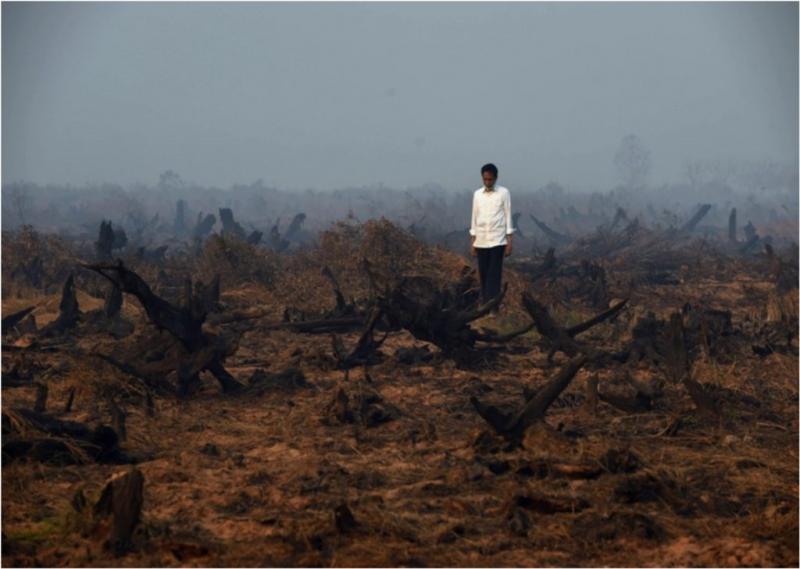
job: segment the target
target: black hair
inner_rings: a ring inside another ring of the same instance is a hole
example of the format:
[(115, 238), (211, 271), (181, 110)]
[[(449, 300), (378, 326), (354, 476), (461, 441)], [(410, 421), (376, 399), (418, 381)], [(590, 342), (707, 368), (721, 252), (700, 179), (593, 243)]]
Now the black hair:
[(493, 174), (495, 178), (498, 176), (498, 171), (497, 167), (493, 164), (492, 163), (488, 163), (484, 165), (483, 165), (481, 169), (481, 174), (486, 173), (484, 172), (489, 172)]

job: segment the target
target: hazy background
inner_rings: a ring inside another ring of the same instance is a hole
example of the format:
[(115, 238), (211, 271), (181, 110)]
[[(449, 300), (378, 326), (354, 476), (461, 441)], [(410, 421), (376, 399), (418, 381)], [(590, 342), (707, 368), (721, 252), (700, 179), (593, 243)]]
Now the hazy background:
[(663, 183), (679, 179), (688, 160), (772, 160), (796, 169), (798, 150), (798, 3), (335, 3), (6, 3), (2, 4), (2, 181), (44, 184), (153, 183), (169, 168), (191, 182), (224, 187), (257, 180), (282, 189), (324, 189), (381, 184), (400, 188), (430, 183), (457, 189), (479, 186), (479, 165), (490, 160), (499, 164), (502, 182), (513, 189), (535, 188), (554, 179), (571, 190), (605, 188), (619, 182), (612, 160), (623, 135), (635, 133), (651, 152), (650, 182)]

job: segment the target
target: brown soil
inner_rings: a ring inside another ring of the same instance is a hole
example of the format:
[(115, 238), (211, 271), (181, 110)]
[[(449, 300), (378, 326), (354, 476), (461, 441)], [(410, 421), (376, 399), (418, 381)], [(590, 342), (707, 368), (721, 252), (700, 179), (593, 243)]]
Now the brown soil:
[[(149, 415), (138, 387), (125, 374), (83, 353), (113, 353), (116, 339), (98, 335), (75, 338), (73, 348), (27, 355), (49, 372), (48, 411), (62, 408), (72, 387), (78, 394), (68, 420), (109, 423), (108, 411), (98, 394), (110, 389), (121, 395), (128, 413), (126, 451), (147, 459), (137, 465), (144, 475), (144, 515), (128, 554), (114, 558), (95, 531), (81, 531), (71, 501), (79, 489), (92, 502), (109, 476), (130, 466), (94, 464), (59, 466), (25, 461), (2, 465), (3, 565), (12, 566), (798, 566), (798, 361), (796, 353), (759, 356), (746, 348), (724, 358), (700, 357), (692, 368), (695, 380), (745, 397), (724, 406), (720, 418), (701, 414), (681, 385), (668, 385), (661, 405), (652, 411), (629, 414), (601, 402), (594, 413), (584, 398), (589, 377), (614, 385), (613, 371), (582, 371), (548, 411), (545, 422), (528, 429), (522, 449), (506, 450), (471, 406), (470, 395), (508, 409), (522, 404), (524, 388), (542, 385), (567, 359), (560, 353), (550, 365), (534, 331), (510, 342), (490, 368), (465, 370), (440, 357), (429, 364), (405, 365), (392, 356), (397, 348), (426, 345), (405, 332), (393, 333), (381, 348), (387, 359), (368, 370), (372, 388), (399, 411), (399, 418), (372, 427), (338, 423), (329, 407), (340, 387), (358, 390), (366, 383), (363, 370), (336, 371), (330, 336), (258, 331), (255, 323), (225, 367), (244, 382), (258, 369), (273, 373), (292, 367), (301, 369), (310, 387), (223, 395), (213, 377), (203, 374), (203, 390), (183, 401), (172, 395), (156, 396), (154, 417)], [(687, 302), (731, 311), (734, 323), (753, 317), (767, 319), (767, 299), (776, 297), (768, 277), (746, 270), (734, 276), (688, 275), (681, 284), (637, 286), (622, 317), (587, 333), (586, 342), (617, 343), (627, 338), (635, 318), (649, 310), (664, 318)], [(353, 276), (358, 247), (330, 236), (327, 248), (289, 257), (271, 283), (241, 282), (223, 274), (222, 301), (232, 308), (262, 308), (276, 321), (288, 305), (317, 311), (334, 305), (329, 284), (318, 275), (323, 258), (339, 276), (345, 295), (362, 296), (365, 282)], [(442, 250), (419, 246), (395, 269), (433, 275), (446, 283), (468, 260)], [(505, 331), (527, 319), (518, 302), (527, 278), (508, 269), (511, 286), (501, 316), (472, 324)], [(34, 303), (39, 327), (57, 315), (59, 295), (24, 291), (3, 299), (3, 316)], [(3, 389), (2, 411), (34, 405), (35, 388)], [(571, 323), (596, 312), (589, 307), (565, 301), (551, 309), (557, 320)], [(148, 326), (138, 301), (126, 295), (123, 311), (139, 328)], [(642, 364), (635, 371), (640, 382), (659, 376), (659, 370)], [(103, 302), (79, 291), (81, 310), (100, 307)], [(797, 310), (796, 288), (782, 300)], [(3, 352), (4, 369), (20, 352)], [(344, 335), (344, 345), (353, 345), (359, 334)]]

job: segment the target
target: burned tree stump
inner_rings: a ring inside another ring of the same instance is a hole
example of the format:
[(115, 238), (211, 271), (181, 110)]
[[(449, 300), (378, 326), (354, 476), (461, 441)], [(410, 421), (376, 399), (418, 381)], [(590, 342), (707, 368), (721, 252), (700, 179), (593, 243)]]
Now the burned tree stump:
[(580, 265), (579, 272), (579, 286), (573, 291), (571, 296), (582, 296), (586, 298), (593, 307), (598, 308), (608, 307), (609, 298), (607, 281), (605, 269), (601, 266), (587, 260), (583, 260)]
[(270, 231), (269, 245), (272, 250), (276, 252), (283, 252), (289, 247), (290, 243), (289, 241), (281, 237), (278, 225), (280, 221), (279, 219), (273, 226)]
[(593, 396), (602, 401), (614, 407), (627, 413), (640, 413), (652, 410), (654, 402), (661, 394), (660, 387), (641, 383), (633, 379), (627, 371), (624, 372), (624, 381), (636, 390), (634, 396), (628, 396), (607, 391), (600, 392), (597, 388), (597, 381), (595, 378), (593, 389), (594, 391)]
[(306, 213), (298, 213), (293, 218), (283, 236), (286, 241), (291, 242), (297, 235), (300, 232), (302, 225), (306, 218)]
[(469, 327), (470, 323), (487, 314), (502, 301), (507, 289), (507, 284), (499, 295), (483, 305), (477, 305), (478, 292), (474, 285), (474, 273), (467, 270), (456, 283), (443, 289), (438, 288), (430, 278), (418, 276), (401, 278), (398, 285), (386, 290), (377, 301), (391, 326), (408, 330), (415, 338), (433, 343), (441, 349), (446, 356), (454, 359), (457, 363), (468, 366), (474, 364), (480, 354), (475, 345), (477, 341), (492, 342), (504, 342), (530, 330), (529, 325), (503, 336), (479, 332)]
[(114, 233), (111, 222), (103, 220), (101, 223), (99, 231), (98, 240), (95, 244), (96, 253), (99, 260), (107, 260), (111, 258), (114, 239)]
[(555, 249), (551, 246), (539, 262), (527, 259), (523, 260), (510, 260), (509, 266), (520, 272), (530, 276), (531, 281), (534, 282), (546, 276), (553, 274), (558, 263), (555, 254)]
[(233, 236), (243, 240), (246, 236), (246, 233), (243, 227), (239, 223), (235, 221), (233, 213), (230, 208), (219, 208), (219, 217), (223, 227), (221, 232), (223, 236)]
[(75, 396), (76, 391), (74, 386), (69, 389), (68, 396), (67, 400), (64, 406), (63, 413), (67, 414), (71, 413)]
[(729, 216), (728, 233), (728, 242), (731, 244), (737, 244), (737, 212), (736, 208), (732, 208)]
[(126, 423), (127, 413), (117, 403), (113, 397), (108, 397), (108, 404), (111, 412), (113, 428), (117, 433), (121, 441), (127, 441), (127, 432)]
[(112, 256), (113, 250), (122, 248), (127, 244), (128, 240), (126, 233), (122, 228), (115, 230), (113, 227), (112, 222), (103, 220), (99, 228), (98, 241), (95, 242), (95, 247), (97, 259), (101, 261), (109, 260)]
[(690, 367), (685, 338), (682, 315), (678, 312), (671, 314), (669, 323), (668, 336), (669, 341), (667, 345), (665, 366), (668, 379), (674, 383), (679, 383), (690, 373)]
[(326, 264), (321, 271), (321, 273), (332, 285), (336, 299), (336, 306), (333, 313), (329, 317), (338, 317), (350, 315), (355, 313), (354, 304), (352, 301), (348, 304), (345, 300), (344, 295), (342, 294), (340, 286), (337, 280), (328, 266)]
[[(719, 342), (728, 332), (730, 324), (730, 313), (708, 309), (701, 311), (695, 311), (687, 304), (682, 312), (672, 312), (668, 323), (658, 319), (651, 313), (637, 322), (633, 331), (633, 340), (628, 350), (631, 355), (630, 362), (648, 360), (661, 370), (668, 381), (674, 384), (682, 384), (699, 411), (717, 416), (719, 412), (719, 405), (714, 396), (699, 382), (692, 377), (693, 354), (701, 349), (710, 350), (707, 340), (704, 345), (703, 337), (710, 337), (709, 330), (714, 330), (715, 341)], [(684, 324), (684, 316), (690, 324), (689, 329)], [(695, 346), (695, 350), (690, 350), (690, 346)]]
[(718, 401), (704, 389), (703, 385), (693, 378), (691, 373), (692, 363), (687, 347), (682, 314), (677, 312), (670, 315), (669, 328), (669, 346), (666, 366), (669, 378), (673, 381), (682, 383), (699, 411), (715, 416), (719, 415)]
[(175, 235), (179, 236), (183, 236), (186, 231), (186, 201), (180, 198), (176, 203), (176, 210), (173, 228)]
[(76, 294), (74, 283), (74, 277), (71, 273), (63, 285), (61, 300), (59, 306), (59, 314), (56, 320), (41, 329), (40, 334), (43, 338), (62, 334), (73, 328), (77, 325), (81, 315)]
[(108, 548), (112, 550), (117, 557), (123, 554), (130, 548), (133, 533), (140, 521), (144, 497), (144, 477), (140, 469), (134, 468), (130, 471), (115, 474), (105, 483), (100, 497), (93, 507), (93, 514), (99, 525), (107, 517), (111, 519), (108, 537), (104, 544)]
[(360, 525), (353, 515), (347, 504), (343, 503), (335, 508), (334, 513), (335, 526), (338, 532), (342, 534), (351, 533)]
[(103, 308), (87, 312), (82, 316), (85, 324), (84, 331), (88, 331), (94, 333), (107, 333), (117, 338), (122, 338), (128, 336), (134, 331), (134, 324), (121, 316), (121, 309), (123, 301), (122, 292), (115, 283), (112, 283), (106, 296)]
[(209, 235), (216, 222), (216, 217), (212, 214), (207, 214), (204, 218), (199, 212), (196, 224), (192, 232), (193, 239), (202, 241), (204, 239)]
[(243, 387), (223, 366), (224, 359), (235, 351), (238, 346), (237, 338), (223, 336), (219, 337), (203, 331), (202, 327), (211, 305), (214, 295), (218, 293), (218, 286), (196, 286), (191, 296), (188, 292), (183, 306), (177, 307), (155, 294), (139, 275), (125, 267), (120, 260), (116, 265), (107, 264), (81, 265), (100, 274), (116, 285), (123, 292), (134, 295), (143, 306), (149, 319), (159, 329), (165, 330), (175, 338), (187, 353), (179, 357), (176, 365), (182, 389), (199, 382), (198, 374), (207, 369), (216, 377), (224, 392), (233, 391)]
[(47, 384), (43, 382), (38, 382), (35, 384), (37, 389), (37, 394), (36, 399), (34, 405), (34, 411), (38, 413), (43, 413), (46, 411), (46, 407), (49, 391)]
[(401, 413), (398, 408), (385, 400), (377, 390), (360, 380), (354, 384), (339, 388), (333, 398), (326, 408), (322, 420), (323, 424), (354, 424), (369, 428), (375, 427), (400, 417)]

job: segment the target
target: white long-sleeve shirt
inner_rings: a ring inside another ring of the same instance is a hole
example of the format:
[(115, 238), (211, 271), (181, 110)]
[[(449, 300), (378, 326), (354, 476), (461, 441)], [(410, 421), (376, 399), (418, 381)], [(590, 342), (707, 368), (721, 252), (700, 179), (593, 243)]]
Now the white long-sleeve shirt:
[(510, 200), (510, 194), (507, 188), (496, 185), (492, 191), (487, 191), (484, 186), (476, 190), (473, 196), (472, 217), (470, 233), (475, 239), (473, 246), (477, 248), (487, 248), (507, 244), (506, 236), (512, 234), (515, 230), (512, 224), (512, 220)]

